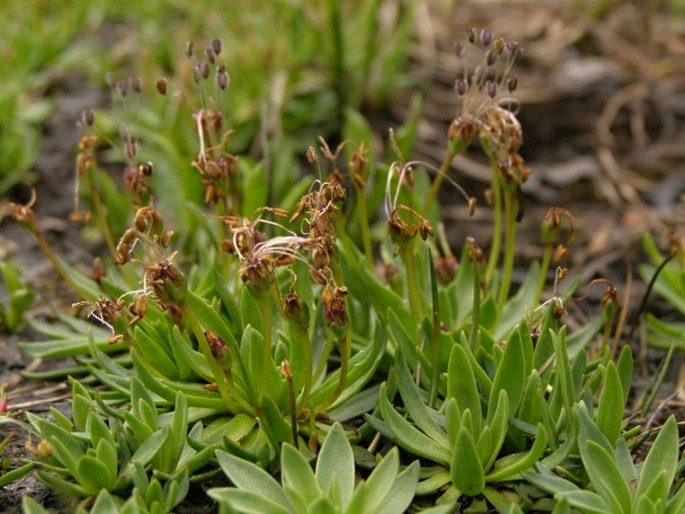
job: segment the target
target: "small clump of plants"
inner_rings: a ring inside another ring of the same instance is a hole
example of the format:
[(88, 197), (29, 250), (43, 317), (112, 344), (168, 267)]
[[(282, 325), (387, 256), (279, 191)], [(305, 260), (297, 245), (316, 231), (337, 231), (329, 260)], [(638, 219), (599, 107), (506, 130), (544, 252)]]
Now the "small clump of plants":
[[(384, 513), (423, 512), (682, 513), (685, 508), (683, 466), (676, 420), (670, 416), (658, 430), (645, 430), (624, 415), (632, 383), (633, 359), (618, 290), (604, 280), (600, 313), (575, 331), (566, 326), (566, 306), (581, 284), (568, 278), (563, 258), (574, 234), (572, 214), (553, 207), (540, 222), (543, 259), (530, 265), (521, 283), (514, 283), (517, 225), (524, 208), (521, 190), (532, 172), (519, 152), (524, 138), (514, 99), (517, 82), (510, 70), (522, 47), (487, 30), (470, 29), (454, 50), (464, 72), (455, 81), (455, 117), (445, 137), (444, 158), (439, 166), (411, 159), (417, 119), (388, 133), (384, 150), (373, 149), (371, 140), (313, 141), (302, 157), (305, 173), (232, 151), (234, 134), (223, 109), (231, 78), (220, 39), (199, 50), (189, 46), (191, 90), (160, 77), (150, 87), (138, 78), (109, 80), (114, 98), (129, 117), (87, 110), (79, 123), (74, 220), (100, 236), (104, 254), (85, 272), (52, 251), (30, 202), (14, 206), (13, 216), (33, 237), (76, 298), (72, 315), (60, 315), (58, 325), (28, 319), (44, 340), (19, 343), (30, 357), (70, 358), (71, 413), (52, 408), (49, 419), (27, 412), (23, 423), (6, 404), (3, 423), (16, 423), (28, 432), (32, 458), (0, 478), (4, 485), (30, 472), (61, 496), (65, 508), (73, 512), (172, 513), (199, 483), (222, 513)], [(193, 117), (176, 119), (194, 139), (196, 154), (182, 169), (163, 169), (145, 158), (146, 139), (136, 133), (135, 110), (150, 94), (167, 114), (190, 104)], [(464, 219), (480, 208), (493, 211), (492, 239), (448, 242), (439, 204), (448, 188), (463, 198)], [(478, 200), (459, 185), (452, 161), (470, 147), (478, 147), (493, 170), (487, 198)], [(13, 294), (1, 317), (9, 329), (17, 327), (32, 298), (11, 267), (1, 268)], [(119, 138), (124, 165), (118, 182), (101, 164), (111, 139)], [(682, 269), (672, 264), (658, 290), (682, 303)], [(361, 117), (353, 117), (350, 133), (372, 133)], [(28, 514), (46, 510), (28, 496), (22, 505)], [(683, 330), (649, 317), (650, 330)], [(652, 245), (655, 267), (662, 259)]]

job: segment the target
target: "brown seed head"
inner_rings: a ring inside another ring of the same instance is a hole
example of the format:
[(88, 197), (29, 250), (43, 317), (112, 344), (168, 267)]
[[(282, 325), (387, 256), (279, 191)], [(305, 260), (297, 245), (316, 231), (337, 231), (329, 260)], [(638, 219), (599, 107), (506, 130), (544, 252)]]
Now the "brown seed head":
[(329, 283), (324, 286), (321, 295), (324, 310), (324, 314), (326, 321), (329, 325), (335, 325), (343, 327), (347, 325), (347, 319), (346, 306), (344, 298), (348, 293), (346, 286), (335, 287)]
[(213, 357), (218, 362), (222, 362), (226, 354), (228, 347), (227, 343), (215, 333), (210, 331), (205, 331), (204, 334), (206, 340), (208, 344)]
[(162, 77), (161, 77), (156, 80), (155, 85), (157, 92), (162, 95), (166, 95), (168, 88), (168, 84), (166, 78)]

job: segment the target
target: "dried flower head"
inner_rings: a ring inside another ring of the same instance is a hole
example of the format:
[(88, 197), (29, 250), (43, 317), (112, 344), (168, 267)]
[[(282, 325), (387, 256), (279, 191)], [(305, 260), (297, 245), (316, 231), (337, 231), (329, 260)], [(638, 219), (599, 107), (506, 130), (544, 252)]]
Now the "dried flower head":
[(324, 311), (324, 315), (326, 322), (330, 325), (337, 325), (343, 327), (347, 325), (347, 312), (344, 298), (348, 293), (346, 286), (335, 286), (331, 284), (327, 284), (322, 291), (321, 295)]
[(458, 145), (457, 151), (469, 144), (472, 137), (478, 133), (485, 144), (486, 151), (497, 160), (505, 160), (518, 151), (522, 140), (522, 133), (516, 115), (505, 106), (517, 104), (508, 95), (515, 90), (517, 82), (510, 74), (514, 61), (521, 51), (519, 44), (496, 36), (488, 28), (480, 31), (470, 27), (467, 31), (467, 43), (455, 45), (455, 52), (462, 66), (462, 75), (454, 83), (460, 106), (458, 115), (450, 128), (449, 139), (451, 145)]

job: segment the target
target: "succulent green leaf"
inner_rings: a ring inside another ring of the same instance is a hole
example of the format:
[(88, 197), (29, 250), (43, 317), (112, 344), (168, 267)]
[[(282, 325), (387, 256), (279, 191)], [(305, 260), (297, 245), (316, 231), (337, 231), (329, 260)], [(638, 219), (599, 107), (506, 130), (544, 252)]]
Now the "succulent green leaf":
[(22, 509), (25, 514), (49, 514), (49, 511), (44, 508), (39, 504), (31, 497), (25, 494), (22, 499)]
[(438, 425), (431, 414), (424, 400), (421, 396), (417, 385), (411, 377), (406, 362), (400, 354), (398, 357), (396, 369), (397, 373), (398, 388), (403, 401), (415, 425), (420, 429), (428, 436), (440, 444), (446, 446), (448, 445), (447, 437), (444, 429)]
[(72, 475), (76, 475), (78, 462), (84, 454), (82, 446), (73, 435), (57, 425), (42, 419), (30, 413), (26, 413), (27, 419), (51, 445), (55, 456), (69, 471)]
[(93, 494), (81, 485), (65, 479), (53, 473), (41, 471), (37, 471), (36, 474), (39, 479), (50, 488), (68, 496), (79, 497), (87, 497)]
[(109, 469), (106, 464), (97, 457), (89, 455), (85, 455), (79, 459), (75, 476), (76, 480), (87, 490), (92, 494), (96, 493), (101, 489), (106, 489), (111, 488), (114, 484), (113, 478), (116, 479), (116, 476), (112, 477)]
[(215, 500), (221, 505), (226, 505), (238, 512), (246, 514), (262, 514), (266, 513), (275, 514), (291, 514), (286, 504), (278, 503), (271, 498), (249, 489), (223, 488), (216, 488), (208, 490), (208, 495)]
[(543, 419), (546, 408), (542, 387), (542, 383), (537, 370), (533, 370), (526, 381), (525, 388), (523, 394), (519, 411), (519, 418), (523, 421), (530, 424), (534, 424)]
[(169, 427), (163, 427), (147, 437), (134, 453), (131, 458), (131, 462), (137, 462), (145, 466), (153, 459), (166, 443), (169, 436)]
[[(509, 456), (505, 457), (494, 463), (494, 470), (485, 477), (488, 482), (496, 482), (509, 479), (521, 472), (532, 467), (540, 458), (544, 453), (547, 446), (547, 437), (545, 427), (541, 424), (537, 424), (536, 435), (533, 445), (527, 454), (518, 455), (513, 459)], [(498, 466), (499, 461), (502, 465)]]
[[(250, 495), (268, 502), (275, 510), (269, 510), (261, 512), (287, 512), (288, 500), (279, 483), (263, 469), (252, 463), (217, 449), (216, 455), (222, 470), (239, 490), (242, 490), (241, 494)], [(218, 500), (228, 497), (237, 493), (236, 489), (212, 489), (209, 495)], [(241, 502), (248, 496), (241, 496)], [(218, 492), (212, 495), (212, 491)]]
[(678, 489), (668, 502), (666, 510), (666, 514), (678, 514), (682, 513), (685, 509), (685, 483), (681, 483)]
[(597, 425), (607, 438), (611, 446), (615, 445), (620, 433), (623, 419), (624, 395), (622, 389), (621, 380), (617, 369), (613, 361), (609, 361), (604, 374), (603, 388), (600, 396), (596, 418)]
[[(253, 293), (249, 287), (243, 287), (240, 298), (240, 308), (242, 327), (245, 328), (249, 326), (256, 327), (262, 327), (262, 316), (259, 301), (256, 297), (257, 293)], [(241, 349), (245, 340), (244, 337), (241, 343)]]
[(79, 431), (85, 431), (89, 413), (91, 411), (93, 400), (84, 386), (79, 381), (74, 380), (72, 384), (72, 417), (75, 425)]
[(174, 379), (178, 374), (178, 369), (174, 361), (164, 348), (163, 343), (148, 333), (139, 326), (136, 326), (133, 333), (133, 337), (139, 357), (154, 367), (157, 372), (166, 377)]
[(482, 464), (472, 435), (466, 428), (462, 426), (457, 437), (453, 450), (452, 459), (450, 465), (450, 471), (453, 483), (456, 488), (463, 493), (469, 496), (473, 496), (481, 493), (485, 486), (485, 476)]
[(561, 497), (556, 503), (552, 512), (552, 514), (571, 514), (571, 508), (569, 504), (567, 498)]
[(657, 509), (657, 507), (648, 496), (643, 496), (637, 499), (634, 512), (641, 514), (658, 514), (664, 511), (661, 507)]
[[(50, 413), (55, 420), (56, 424), (68, 432), (72, 432), (74, 430), (74, 426), (69, 418), (55, 407), (51, 405), (50, 409)], [(83, 429), (79, 431), (84, 431)]]
[(262, 398), (261, 407), (261, 411), (259, 415), (259, 420), (260, 426), (268, 437), (273, 447), (278, 448), (281, 442), (292, 442), (292, 432), (289, 423), (285, 420), (278, 407), (271, 397), (266, 396)]
[(572, 507), (578, 508), (581, 512), (589, 514), (619, 514), (608, 506), (602, 496), (592, 491), (578, 490), (564, 493), (560, 496), (566, 499)]
[(347, 507), (352, 497), (354, 490), (355, 471), (354, 458), (351, 446), (346, 437), (343, 428), (339, 423), (335, 423), (323, 443), (317, 460), (315, 474), (321, 490), (327, 491), (332, 487), (337, 488), (343, 509)]
[(113, 442), (103, 438), (97, 443), (96, 450), (96, 457), (100, 462), (104, 464), (107, 471), (105, 479), (108, 485), (106, 487), (108, 490), (113, 488), (117, 478), (118, 468), (118, 456), (117, 449)]
[(486, 471), (491, 467), (499, 452), (503, 444), (508, 431), (509, 409), (510, 403), (508, 399), (507, 390), (501, 389), (491, 420), (488, 424), (492, 432), (492, 450), (489, 457), (483, 466)]
[(198, 319), (202, 320), (203, 328), (214, 333), (226, 342), (226, 344), (234, 348), (238, 346), (237, 341), (227, 322), (220, 316), (216, 309), (209, 305), (206, 300), (189, 290), (186, 296), (186, 300), (194, 312)]
[[(394, 447), (389, 453), (384, 456), (374, 469), (364, 485), (368, 495), (366, 496), (367, 500), (363, 506), (365, 512), (377, 512), (380, 507), (385, 503), (386, 497), (392, 488), (399, 471), (399, 453), (397, 447)], [(361, 489), (362, 488), (358, 488), (352, 503)], [(348, 510), (353, 513), (351, 504)]]
[(291, 445), (286, 443), (281, 450), (281, 466), (282, 480), (284, 487), (289, 486), (300, 494), (307, 504), (311, 503), (323, 493), (319, 486), (313, 471), (309, 463), (301, 453)]
[(3, 472), (0, 476), (0, 487), (4, 488), (4, 487), (18, 479), (22, 477), (31, 471), (36, 467), (38, 463), (34, 461), (30, 461), (10, 471)]
[(587, 408), (583, 402), (580, 402), (575, 408), (580, 424), (580, 428), (578, 445), (582, 450), (588, 441), (592, 441), (602, 446), (608, 454), (612, 454), (614, 450), (613, 446), (609, 441), (604, 434), (591, 419), (588, 413)]
[(440, 470), (421, 481), (417, 484), (416, 491), (416, 496), (422, 496), (434, 493), (441, 489), (451, 482), (451, 474), (447, 469), (441, 468), (435, 468)]
[[(386, 347), (386, 332), (380, 322), (376, 328), (372, 344), (367, 346), (353, 356), (350, 360), (347, 381), (348, 385), (331, 407), (331, 411), (336, 407), (344, 407), (347, 400), (353, 397), (373, 376), (384, 355)], [(325, 378), (323, 382), (315, 386), (311, 396), (312, 403), (319, 404), (332, 394), (338, 384), (340, 372), (339, 368)]]
[(136, 440), (140, 443), (146, 440), (154, 433), (154, 429), (152, 428), (132, 412), (124, 412), (124, 418), (127, 426), (130, 428), (134, 435)]
[(163, 492), (162, 487), (159, 481), (154, 477), (150, 482), (145, 493), (145, 502), (147, 505), (151, 505), (156, 502), (161, 502), (163, 496)]
[(546, 467), (539, 463), (535, 465), (536, 470), (535, 472), (527, 471), (522, 472), (523, 478), (537, 487), (552, 494), (565, 493), (569, 492), (580, 491), (580, 489), (577, 485), (570, 481), (560, 477), (552, 472)]
[[(377, 510), (370, 510), (367, 512), (377, 512), (380, 514), (401, 514), (406, 512), (414, 496), (419, 476), (419, 462), (415, 461), (396, 476), (391, 488), (380, 503)], [(376, 495), (376, 490), (372, 488), (371, 491)]]
[(630, 450), (624, 438), (619, 437), (616, 443), (616, 451), (615, 449), (616, 461), (627, 484), (637, 484), (638, 477)]
[(580, 447), (581, 457), (593, 485), (611, 506), (615, 513), (631, 514), (632, 506), (631, 493), (628, 486), (623, 477), (613, 456), (599, 444), (589, 439), (585, 444)]
[(188, 470), (185, 470), (181, 473), (176, 473), (173, 478), (166, 483), (164, 487), (164, 494), (163, 501), (166, 511), (170, 511), (184, 500), (188, 494), (190, 482)]
[(120, 510), (120, 505), (110, 493), (106, 489), (102, 489), (97, 496), (93, 505), (90, 511), (90, 514), (119, 514)]
[(482, 425), (482, 414), (481, 401), (475, 376), (467, 352), (461, 344), (455, 344), (452, 348), (448, 364), (447, 393), (447, 399), (455, 398), (460, 413), (468, 409), (470, 410), (474, 427), (474, 437), (477, 439), (479, 437)]
[[(497, 402), (500, 391), (506, 391), (509, 403), (509, 407), (508, 411), (512, 416), (516, 413), (523, 394), (526, 364), (523, 349), (523, 344), (519, 336), (515, 335), (508, 343), (496, 372), (489, 398), (489, 404), (492, 405)], [(487, 421), (491, 423), (495, 411), (489, 408), (488, 412)]]
[(102, 440), (106, 440), (114, 446), (116, 446), (114, 438), (110, 429), (100, 414), (95, 410), (91, 408), (88, 418), (87, 425), (87, 429), (90, 435), (92, 446), (97, 447), (101, 439)]
[(490, 426), (486, 426), (482, 431), (477, 441), (476, 445), (482, 466), (486, 466), (491, 460), (493, 453), (494, 442), (493, 439), (493, 434), (492, 430)]
[(418, 430), (399, 414), (389, 402), (385, 396), (382, 388), (379, 401), (380, 412), (383, 418), (394, 437), (396, 443), (410, 451), (416, 455), (421, 456), (441, 464), (448, 465), (450, 461), (448, 448), (428, 437), (422, 432)]
[[(649, 492), (650, 499), (654, 502), (660, 499), (665, 502), (668, 498), (668, 493), (675, 475), (678, 456), (678, 431), (675, 419), (672, 415), (663, 425), (641, 468), (636, 494), (637, 500)], [(660, 486), (653, 488), (653, 484), (661, 472), (666, 472), (666, 479), (662, 481)]]

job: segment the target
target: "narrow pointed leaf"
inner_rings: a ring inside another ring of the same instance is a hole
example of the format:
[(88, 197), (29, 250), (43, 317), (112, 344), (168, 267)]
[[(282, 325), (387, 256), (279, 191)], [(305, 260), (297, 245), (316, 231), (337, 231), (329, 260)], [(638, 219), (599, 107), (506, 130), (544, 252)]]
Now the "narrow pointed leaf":
[(335, 481), (339, 492), (343, 508), (347, 506), (352, 497), (354, 489), (355, 471), (354, 458), (352, 448), (345, 435), (343, 428), (339, 423), (335, 423), (325, 439), (317, 460), (315, 474), (320, 487), (323, 491), (327, 491)]
[(379, 506), (378, 510), (371, 510), (368, 512), (378, 512), (378, 514), (402, 514), (406, 511), (414, 497), (419, 475), (419, 461), (415, 461), (402, 471), (395, 480), (390, 490), (385, 496)]
[[(221, 468), (235, 486), (243, 491), (264, 499), (275, 505), (287, 509), (288, 501), (280, 485), (274, 478), (261, 468), (254, 464), (220, 450), (216, 450), (216, 455)], [(215, 499), (220, 499), (212, 494)]]
[(418, 430), (412, 425), (394, 409), (382, 392), (381, 393), (379, 403), (381, 414), (387, 426), (394, 436), (395, 441), (400, 445), (416, 455), (421, 456), (441, 464), (449, 465), (449, 449), (431, 439)]
[(605, 371), (602, 391), (600, 396), (596, 419), (597, 425), (607, 438), (610, 444), (614, 446), (620, 433), (623, 418), (624, 396), (618, 370), (613, 362), (609, 361)]
[(654, 502), (658, 498), (665, 500), (668, 498), (668, 490), (674, 477), (677, 464), (678, 454), (678, 434), (677, 423), (672, 415), (664, 424), (659, 433), (642, 466), (640, 477), (636, 493), (636, 498), (640, 498), (651, 486), (653, 482), (661, 471), (666, 471), (667, 475), (667, 479), (665, 485), (659, 490), (652, 491)]
[(478, 439), (482, 426), (482, 413), (480, 396), (478, 391), (477, 382), (468, 355), (461, 344), (455, 344), (452, 349), (448, 364), (447, 394), (447, 398), (454, 398), (458, 404), (460, 414), (467, 409), (470, 409), (474, 427), (474, 437)]
[(472, 436), (463, 425), (459, 432), (453, 451), (453, 455), (450, 468), (453, 483), (456, 488), (463, 493), (470, 496), (480, 494), (485, 486), (485, 479), (483, 467), (474, 441)]
[(240, 512), (244, 514), (262, 514), (266, 513), (273, 514), (292, 514), (285, 504), (277, 503), (271, 498), (252, 491), (233, 488), (216, 488), (208, 490), (208, 495), (222, 505), (230, 506), (236, 512)]
[(581, 455), (584, 464), (594, 486), (617, 513), (630, 514), (632, 509), (631, 494), (628, 485), (625, 481), (613, 457), (600, 445), (592, 441), (587, 441), (586, 445), (581, 448)]
[(429, 409), (420, 394), (418, 387), (415, 382), (411, 377), (405, 360), (399, 355), (396, 368), (398, 380), (398, 388), (403, 401), (415, 425), (427, 435), (437, 442), (446, 446), (448, 443), (445, 431), (435, 421), (429, 412)]
[(508, 479), (521, 472), (532, 467), (540, 458), (544, 453), (547, 446), (547, 436), (543, 424), (538, 424), (534, 443), (528, 453), (523, 455), (513, 462), (507, 463), (507, 465), (498, 469), (496, 460), (494, 470), (485, 477), (488, 482), (495, 482)]
[(281, 463), (282, 481), (285, 486), (290, 486), (300, 494), (307, 503), (311, 503), (322, 493), (310, 464), (301, 453), (290, 444), (284, 444), (282, 449), (281, 458)]

